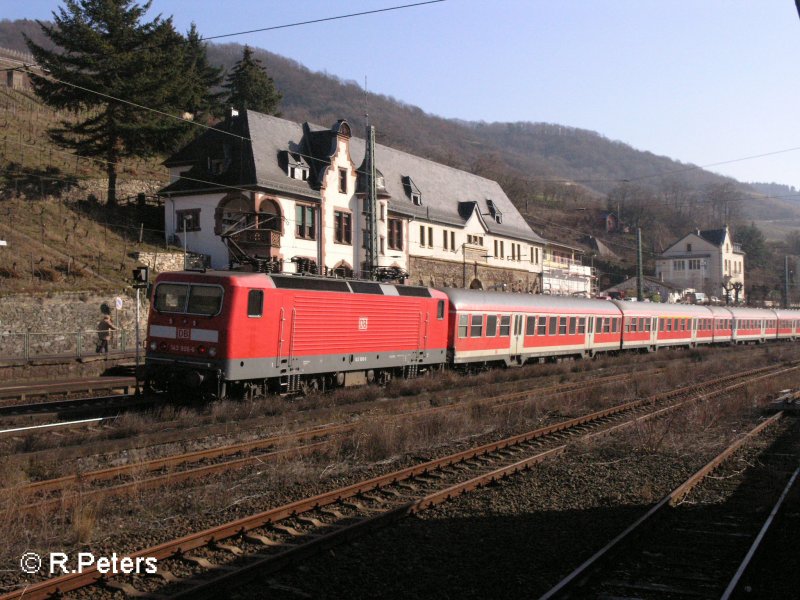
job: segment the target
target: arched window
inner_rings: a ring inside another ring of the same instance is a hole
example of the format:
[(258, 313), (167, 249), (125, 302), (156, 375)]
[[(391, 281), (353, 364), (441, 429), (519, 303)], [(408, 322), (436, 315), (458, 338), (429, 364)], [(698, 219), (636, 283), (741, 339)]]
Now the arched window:
[(353, 278), (353, 269), (346, 261), (341, 261), (333, 268), (332, 272), (335, 276), (345, 278)]
[(475, 289), (482, 290), (483, 288), (481, 281), (477, 279), (475, 279), (471, 282), (470, 287), (470, 289)]
[(283, 221), (280, 206), (273, 200), (267, 199), (261, 202), (258, 213), (258, 229), (283, 232)]
[(220, 202), (215, 212), (215, 234), (220, 235), (242, 228), (246, 226), (248, 214), (252, 214), (253, 210), (252, 204), (249, 199), (242, 195), (232, 195), (224, 198)]

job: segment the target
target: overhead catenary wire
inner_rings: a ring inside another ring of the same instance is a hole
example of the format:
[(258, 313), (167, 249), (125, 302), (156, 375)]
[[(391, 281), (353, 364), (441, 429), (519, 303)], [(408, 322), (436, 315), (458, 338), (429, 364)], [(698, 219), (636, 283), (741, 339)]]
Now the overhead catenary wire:
[[(211, 40), (241, 36), (256, 33), (260, 33), (316, 24), (394, 11), (445, 2), (447, 0), (427, 0), (419, 2), (350, 13), (339, 15), (264, 27), (210, 36), (200, 36), (199, 41), (204, 42)], [(189, 43), (187, 39), (165, 42), (161, 44), (141, 46), (124, 52), (134, 52), (164, 48), (176, 45)], [(123, 51), (114, 51), (106, 56), (113, 56), (123, 53)], [(0, 69), (0, 72), (20, 69), (18, 67)], [(28, 63), (29, 66), (38, 67), (37, 63)]]
[[(775, 155), (800, 150), (800, 147), (784, 149), (701, 165), (694, 165), (664, 172), (620, 179), (597, 179), (535, 178), (536, 181), (560, 183), (599, 183), (627, 183), (676, 174)], [(203, 41), (276, 30), (374, 14), (444, 2), (444, 0), (429, 0), (424, 2), (420, 2), (309, 20), (199, 38)], [(111, 100), (129, 105), (141, 110), (146, 110), (164, 117), (170, 118), (236, 138), (243, 141), (252, 142), (250, 138), (149, 107), (52, 77), (56, 81)], [(244, 192), (252, 189), (243, 187), (226, 185), (181, 175), (186, 180), (221, 188)], [(22, 66), (12, 68), (24, 70), (31, 74), (38, 75), (30, 70), (34, 65), (12, 59), (4, 59), (11, 62), (17, 62)], [(73, 157), (91, 160), (99, 163), (110, 164), (107, 160), (75, 154), (68, 154)], [(770, 195), (769, 198), (794, 198), (800, 195)], [(316, 158), (298, 153), (305, 158), (314, 159)], [(754, 193), (753, 197), (765, 197)], [(277, 183), (270, 181), (266, 183)]]

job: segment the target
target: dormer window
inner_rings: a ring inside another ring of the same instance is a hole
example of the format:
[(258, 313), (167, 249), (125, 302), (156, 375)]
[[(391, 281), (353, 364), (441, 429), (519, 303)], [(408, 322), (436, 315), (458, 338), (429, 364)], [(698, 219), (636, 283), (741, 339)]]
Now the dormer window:
[(489, 209), (489, 213), (497, 224), (502, 224), (503, 216), (502, 212), (497, 208), (495, 204), (491, 199), (487, 199), (486, 201), (488, 209)]
[(422, 196), (421, 191), (412, 180), (410, 176), (402, 176), (401, 180), (403, 184), (404, 190), (407, 196), (415, 206), (422, 206)]
[(289, 166), (289, 178), (305, 181), (308, 179), (308, 169), (300, 166)]
[(302, 181), (308, 181), (310, 174), (310, 167), (299, 153), (284, 150), (279, 153), (279, 164), (289, 178)]
[(223, 173), (225, 168), (225, 159), (215, 159), (209, 157), (208, 162), (208, 168), (209, 172), (213, 175), (219, 175)]

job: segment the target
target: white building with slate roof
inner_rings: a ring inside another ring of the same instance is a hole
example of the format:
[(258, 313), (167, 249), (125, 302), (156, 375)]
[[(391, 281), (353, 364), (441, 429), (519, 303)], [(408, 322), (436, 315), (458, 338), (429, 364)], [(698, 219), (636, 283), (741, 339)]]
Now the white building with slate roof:
[[(365, 139), (354, 137), (346, 120), (326, 129), (249, 111), (239, 114), (233, 113), (215, 129), (204, 133), (166, 161), (172, 182), (158, 193), (165, 198), (166, 237), (191, 252), (206, 255), (212, 268), (221, 269), (238, 266), (221, 235), (235, 231), (233, 241), (248, 254), (260, 258), (271, 271), (324, 273), (369, 278), (364, 259), (365, 218), (363, 212), (364, 190)], [(528, 225), (496, 182), (397, 150), (376, 143), (377, 188), (378, 266), (381, 274), (405, 273), (407, 283), (531, 292), (565, 288), (563, 282), (541, 280), (545, 258), (557, 255), (579, 267), (574, 249), (544, 241)], [(569, 275), (569, 292), (579, 294), (591, 290), (591, 276), (587, 271)]]
[(691, 288), (710, 296), (722, 297), (728, 294), (734, 296), (731, 290), (734, 286), (739, 287), (738, 300), (745, 300), (744, 291), (745, 276), (744, 269), (744, 254), (739, 245), (734, 242), (727, 226), (713, 230), (695, 230), (674, 243), (656, 258), (656, 277), (680, 287)]

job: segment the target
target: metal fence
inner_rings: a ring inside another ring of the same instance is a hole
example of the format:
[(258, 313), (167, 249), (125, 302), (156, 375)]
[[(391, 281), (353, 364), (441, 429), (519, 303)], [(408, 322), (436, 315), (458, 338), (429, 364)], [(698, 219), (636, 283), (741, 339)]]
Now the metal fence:
[[(47, 358), (79, 358), (95, 354), (98, 343), (98, 330), (85, 330), (76, 332), (56, 332), (36, 333), (32, 332), (16, 333), (0, 333), (0, 361), (8, 360), (25, 361)], [(116, 329), (109, 341), (109, 352), (122, 353), (135, 351), (136, 340), (135, 329)]]

